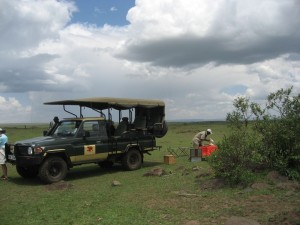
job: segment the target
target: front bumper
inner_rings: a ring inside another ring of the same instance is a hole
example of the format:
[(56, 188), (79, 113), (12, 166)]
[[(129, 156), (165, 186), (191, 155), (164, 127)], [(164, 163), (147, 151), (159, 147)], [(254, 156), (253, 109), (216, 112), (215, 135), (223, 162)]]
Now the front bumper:
[(17, 156), (16, 159), (16, 165), (21, 166), (33, 166), (40, 165), (43, 159), (41, 158), (43, 157), (37, 156)]

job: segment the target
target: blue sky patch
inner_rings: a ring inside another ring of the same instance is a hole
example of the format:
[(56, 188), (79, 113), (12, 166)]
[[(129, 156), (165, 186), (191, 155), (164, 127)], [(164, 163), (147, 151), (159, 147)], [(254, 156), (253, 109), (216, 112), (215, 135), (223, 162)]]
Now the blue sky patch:
[(241, 94), (245, 94), (245, 93), (247, 89), (247, 87), (243, 85), (236, 85), (234, 86), (227, 87), (223, 89), (222, 88), (222, 92), (224, 92), (231, 95)]
[(123, 26), (128, 24), (126, 17), (128, 10), (135, 5), (135, 0), (128, 0), (124, 1), (116, 0), (75, 0), (76, 5), (79, 11), (74, 13), (72, 19), (71, 23), (85, 23), (94, 24), (98, 26), (103, 26), (104, 24), (108, 24), (114, 26)]

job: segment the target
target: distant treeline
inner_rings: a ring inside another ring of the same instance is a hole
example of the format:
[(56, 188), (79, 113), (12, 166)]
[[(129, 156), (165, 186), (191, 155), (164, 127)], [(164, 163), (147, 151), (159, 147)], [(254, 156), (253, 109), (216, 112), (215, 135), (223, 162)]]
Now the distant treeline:
[(10, 129), (32, 129), (44, 127), (48, 127), (50, 125), (48, 124), (32, 124), (28, 123), (30, 124), (4, 124), (0, 125), (1, 128), (5, 130)]

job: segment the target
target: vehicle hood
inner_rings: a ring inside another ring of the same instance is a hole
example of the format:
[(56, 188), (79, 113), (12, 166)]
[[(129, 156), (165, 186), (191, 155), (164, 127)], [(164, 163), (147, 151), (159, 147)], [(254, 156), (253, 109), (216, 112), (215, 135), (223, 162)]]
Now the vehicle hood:
[(40, 146), (44, 145), (53, 144), (53, 142), (59, 142), (70, 138), (65, 137), (61, 137), (47, 136), (39, 136), (41, 137), (30, 138), (32, 139), (27, 139), (19, 141), (16, 142), (15, 145), (33, 145)]

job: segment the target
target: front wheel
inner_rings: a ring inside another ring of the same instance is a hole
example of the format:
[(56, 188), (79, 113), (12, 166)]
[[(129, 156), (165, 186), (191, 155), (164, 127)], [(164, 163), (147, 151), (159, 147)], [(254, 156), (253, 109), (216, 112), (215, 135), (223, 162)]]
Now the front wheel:
[(23, 177), (24, 178), (33, 178), (37, 177), (38, 173), (38, 167), (34, 166), (33, 167), (29, 167), (19, 166), (17, 164), (16, 169), (19, 175)]
[(41, 166), (39, 170), (39, 175), (40, 179), (46, 183), (54, 183), (60, 181), (64, 179), (67, 173), (68, 168), (66, 163), (62, 158), (58, 157), (48, 157)]
[(139, 150), (135, 149), (132, 149), (125, 153), (125, 154), (122, 159), (122, 164), (125, 169), (130, 170), (136, 170), (140, 168), (141, 168), (142, 162), (142, 156)]

